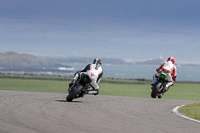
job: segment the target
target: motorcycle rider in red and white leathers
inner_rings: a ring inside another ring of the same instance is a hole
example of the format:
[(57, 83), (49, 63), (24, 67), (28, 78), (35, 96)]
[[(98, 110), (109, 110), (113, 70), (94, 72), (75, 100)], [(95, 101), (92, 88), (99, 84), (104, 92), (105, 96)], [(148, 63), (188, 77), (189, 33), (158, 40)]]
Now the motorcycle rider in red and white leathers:
[(160, 72), (162, 71), (166, 73), (168, 77), (168, 81), (166, 85), (166, 90), (164, 91), (167, 91), (168, 90), (170, 86), (172, 86), (175, 80), (176, 80), (177, 74), (177, 69), (175, 65), (174, 66), (175, 60), (173, 57), (169, 57), (167, 60), (167, 62), (166, 60), (163, 64), (162, 63), (160, 67), (156, 69), (157, 73), (153, 76), (153, 83), (150, 85), (154, 86), (153, 85), (157, 80)]
[(72, 81), (69, 85), (69, 87), (70, 87), (75, 84), (81, 73), (84, 73), (88, 75), (92, 81), (90, 84), (90, 86), (94, 89), (92, 90), (88, 89), (91, 87), (88, 88), (87, 92), (85, 92), (86, 94), (97, 95), (98, 95), (99, 91), (99, 87), (98, 84), (100, 81), (103, 75), (103, 71), (101, 66), (102, 64), (101, 60), (99, 58), (95, 58), (93, 61), (93, 64), (89, 64), (81, 70), (77, 71), (74, 75), (74, 79)]

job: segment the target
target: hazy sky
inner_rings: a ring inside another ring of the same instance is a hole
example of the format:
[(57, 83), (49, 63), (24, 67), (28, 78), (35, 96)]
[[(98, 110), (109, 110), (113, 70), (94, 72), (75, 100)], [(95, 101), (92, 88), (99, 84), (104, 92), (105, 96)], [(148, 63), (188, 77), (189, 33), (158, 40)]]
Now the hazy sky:
[(114, 57), (132, 60), (146, 59), (153, 58), (158, 58), (161, 54), (164, 59), (170, 56), (174, 56), (177, 62), (181, 62), (185, 61), (190, 62), (200, 62), (200, 8), (200, 0), (0, 0), (0, 52), (15, 51), (21, 53), (28, 53), (38, 55), (61, 56), (71, 56)]

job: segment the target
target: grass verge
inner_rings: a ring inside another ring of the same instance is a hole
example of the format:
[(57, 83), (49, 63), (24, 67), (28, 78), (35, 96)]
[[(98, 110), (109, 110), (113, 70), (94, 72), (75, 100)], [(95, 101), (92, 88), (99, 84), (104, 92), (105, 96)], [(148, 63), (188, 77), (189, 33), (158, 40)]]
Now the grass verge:
[(180, 108), (179, 111), (180, 112), (186, 116), (187, 116), (194, 119), (199, 120), (200, 120), (200, 102), (196, 103), (189, 104)]

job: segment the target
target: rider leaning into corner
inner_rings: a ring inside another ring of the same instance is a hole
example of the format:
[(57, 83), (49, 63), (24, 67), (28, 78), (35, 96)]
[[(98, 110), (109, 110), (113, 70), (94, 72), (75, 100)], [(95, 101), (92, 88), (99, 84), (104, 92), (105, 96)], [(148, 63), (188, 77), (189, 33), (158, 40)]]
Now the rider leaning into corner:
[(81, 73), (87, 73), (87, 75), (91, 78), (92, 82), (91, 81), (90, 85), (92, 88), (92, 90), (88, 88), (88, 90), (84, 93), (94, 95), (98, 95), (99, 91), (99, 87), (98, 84), (100, 81), (103, 75), (103, 71), (101, 66), (102, 64), (101, 60), (99, 58), (95, 58), (93, 61), (93, 64), (89, 64), (81, 70), (77, 71), (74, 75), (74, 79), (72, 81), (69, 85), (69, 87), (70, 87), (75, 84)]
[[(158, 78), (159, 73), (162, 71), (166, 73), (168, 77), (168, 81), (166, 85), (166, 88), (164, 92), (165, 92), (170, 88), (168, 87), (173, 86), (174, 82), (175, 80), (176, 82), (177, 73), (177, 69), (175, 65), (174, 66), (175, 60), (173, 57), (169, 57), (164, 63), (162, 63), (160, 67), (156, 69), (157, 73), (153, 76), (153, 83), (151, 85), (153, 86), (156, 82)], [(160, 94), (160, 96), (161, 98), (163, 94)]]

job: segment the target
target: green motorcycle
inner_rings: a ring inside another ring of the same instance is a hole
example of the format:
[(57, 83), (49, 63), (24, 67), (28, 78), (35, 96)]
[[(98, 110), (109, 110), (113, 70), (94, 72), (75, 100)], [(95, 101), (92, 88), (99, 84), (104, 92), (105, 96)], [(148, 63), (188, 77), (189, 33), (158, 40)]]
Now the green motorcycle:
[(157, 82), (155, 82), (152, 88), (151, 96), (152, 98), (156, 98), (158, 95), (158, 98), (161, 98), (161, 94), (162, 96), (166, 90), (166, 85), (168, 81), (168, 77), (166, 73), (162, 72), (161, 72), (158, 77), (158, 78)]

